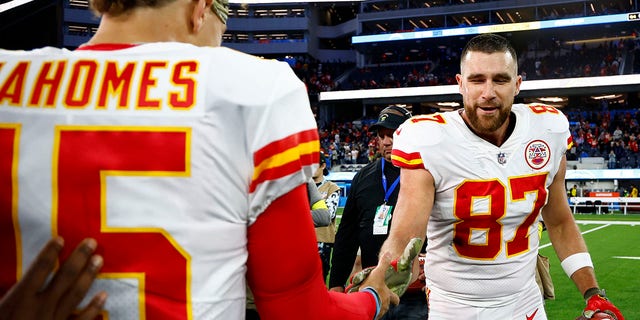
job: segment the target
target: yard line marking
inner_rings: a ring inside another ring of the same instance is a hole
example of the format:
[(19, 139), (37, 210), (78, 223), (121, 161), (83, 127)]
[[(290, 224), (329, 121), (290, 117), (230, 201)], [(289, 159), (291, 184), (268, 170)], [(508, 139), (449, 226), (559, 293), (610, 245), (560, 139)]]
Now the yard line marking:
[(620, 225), (640, 225), (640, 221), (610, 221), (590, 220), (576, 220), (576, 223), (581, 224), (602, 224), (613, 225), (611, 224)]
[(623, 259), (640, 260), (640, 257), (628, 256), (613, 256), (613, 258)]
[[(580, 233), (583, 234), (583, 235), (588, 233), (602, 229), (611, 225), (612, 224), (608, 223), (592, 229), (587, 230), (583, 232)], [(552, 245), (551, 243), (549, 243), (539, 246), (539, 249), (542, 249), (548, 247)], [(614, 222), (616, 221), (612, 221), (610, 222)]]
[(582, 235), (583, 233), (583, 235), (588, 233), (602, 229), (611, 225), (612, 224), (605, 224), (603, 225), (602, 225), (598, 227), (584, 231), (585, 232), (581, 232)]

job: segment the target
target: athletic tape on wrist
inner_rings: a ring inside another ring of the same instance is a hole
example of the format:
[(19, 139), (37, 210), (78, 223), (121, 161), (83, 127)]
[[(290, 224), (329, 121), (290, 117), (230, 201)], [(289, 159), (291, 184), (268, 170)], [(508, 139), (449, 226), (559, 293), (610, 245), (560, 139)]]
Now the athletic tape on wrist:
[(593, 287), (585, 291), (584, 295), (583, 296), (586, 302), (587, 301), (593, 296), (596, 295), (602, 296), (601, 297), (606, 299), (606, 296), (605, 291), (597, 287)]
[(374, 298), (376, 302), (376, 312), (373, 319), (376, 319), (378, 316), (380, 312), (381, 308), (381, 300), (379, 295), (376, 290), (372, 287), (369, 286), (364, 288), (360, 291), (365, 292), (367, 292), (374, 296)]
[(561, 265), (568, 277), (572, 276), (574, 272), (584, 267), (592, 267), (593, 269), (593, 264), (589, 253), (585, 252), (579, 252), (581, 253), (576, 253), (564, 259), (561, 263)]

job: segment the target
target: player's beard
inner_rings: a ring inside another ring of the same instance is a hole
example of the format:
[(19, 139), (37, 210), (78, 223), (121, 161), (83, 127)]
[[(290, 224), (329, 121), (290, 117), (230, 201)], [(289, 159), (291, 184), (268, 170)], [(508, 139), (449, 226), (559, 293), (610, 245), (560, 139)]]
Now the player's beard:
[(501, 105), (496, 106), (498, 111), (496, 114), (492, 115), (479, 116), (477, 111), (480, 107), (477, 105), (475, 105), (471, 108), (465, 108), (465, 111), (469, 120), (471, 127), (479, 134), (490, 134), (494, 132), (500, 128), (505, 122), (508, 118), (511, 110), (507, 110)]

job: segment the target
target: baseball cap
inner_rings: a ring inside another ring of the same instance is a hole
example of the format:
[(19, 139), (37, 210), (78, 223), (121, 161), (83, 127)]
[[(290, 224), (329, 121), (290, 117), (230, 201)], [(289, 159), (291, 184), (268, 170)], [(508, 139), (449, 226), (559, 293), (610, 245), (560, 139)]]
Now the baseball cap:
[(376, 131), (382, 127), (395, 130), (400, 126), (403, 122), (411, 117), (411, 112), (404, 108), (399, 106), (391, 106), (382, 110), (379, 115), (377, 123), (372, 124), (368, 131)]
[[(319, 164), (327, 164), (326, 161), (326, 157), (324, 153), (325, 152), (320, 151), (319, 154)], [(329, 174), (328, 165), (324, 167), (323, 174), (324, 176), (325, 174), (325, 176)]]

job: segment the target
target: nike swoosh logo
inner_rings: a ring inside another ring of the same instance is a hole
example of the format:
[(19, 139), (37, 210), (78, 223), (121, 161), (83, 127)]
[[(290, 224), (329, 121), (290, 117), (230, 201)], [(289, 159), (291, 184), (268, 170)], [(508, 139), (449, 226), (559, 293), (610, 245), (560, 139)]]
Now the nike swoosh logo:
[(525, 313), (526, 319), (527, 320), (533, 320), (535, 316), (537, 313), (538, 309), (536, 309), (531, 316), (527, 316)]

